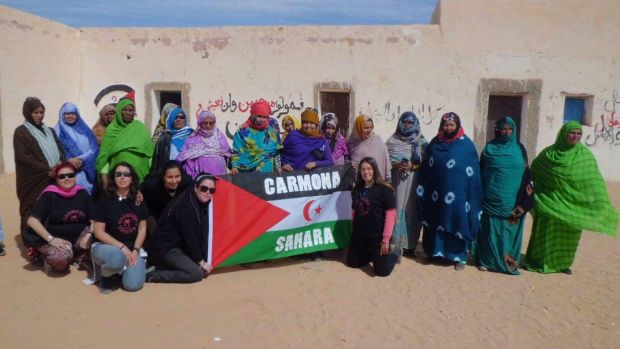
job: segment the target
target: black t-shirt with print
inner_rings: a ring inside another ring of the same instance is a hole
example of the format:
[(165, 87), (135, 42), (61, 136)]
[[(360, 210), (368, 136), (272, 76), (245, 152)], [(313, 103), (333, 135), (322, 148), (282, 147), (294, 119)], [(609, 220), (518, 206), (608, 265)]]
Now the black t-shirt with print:
[(146, 206), (143, 202), (140, 206), (136, 206), (133, 200), (124, 199), (119, 201), (118, 197), (113, 198), (103, 197), (97, 202), (93, 216), (94, 221), (106, 223), (105, 231), (113, 237), (124, 244), (130, 249), (133, 249), (138, 232), (140, 221), (146, 220), (148, 213)]
[(93, 203), (91, 198), (85, 190), (80, 190), (76, 195), (70, 198), (65, 198), (53, 192), (45, 192), (37, 201), (31, 211), (31, 215), (40, 220), (52, 236), (64, 239), (69, 241), (75, 243), (83, 229), (90, 224), (90, 220), (93, 214)]
[(394, 192), (389, 188), (383, 185), (376, 184), (368, 188), (363, 188), (358, 191), (353, 191), (352, 196), (352, 207), (355, 212), (353, 224), (353, 234), (362, 237), (374, 238), (381, 237), (383, 232), (386, 211), (395, 208), (395, 201)]

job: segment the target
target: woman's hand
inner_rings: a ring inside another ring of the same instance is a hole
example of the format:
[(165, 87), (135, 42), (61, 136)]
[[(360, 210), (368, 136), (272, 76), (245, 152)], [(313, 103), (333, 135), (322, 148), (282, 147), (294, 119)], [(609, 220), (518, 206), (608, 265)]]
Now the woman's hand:
[(121, 251), (125, 256), (127, 260), (127, 266), (130, 267), (134, 265), (135, 265), (136, 262), (134, 252), (133, 254), (134, 251), (129, 250), (127, 246), (123, 245), (121, 249)]
[(52, 238), (48, 245), (50, 245), (56, 248), (60, 249), (69, 250), (67, 251), (71, 250), (72, 247), (70, 242), (66, 240), (59, 238)]
[(73, 165), (76, 169), (80, 169), (82, 167), (83, 163), (83, 162), (80, 158), (76, 157), (66, 160)]
[(238, 168), (232, 168), (230, 173), (233, 175), (236, 175), (238, 172), (239, 171)]
[(520, 206), (518, 206), (514, 208), (511, 215), (508, 219), (511, 224), (517, 224), (521, 216), (525, 213), (524, 209)]
[(88, 250), (90, 247), (92, 243), (93, 238), (93, 234), (91, 233), (85, 233), (87, 234), (83, 234), (81, 238), (77, 241), (76, 240), (76, 245), (80, 248), (86, 250)]
[(389, 252), (389, 243), (383, 242), (381, 242), (380, 247), (380, 255), (382, 255), (383, 256), (388, 254)]
[(308, 172), (309, 171), (316, 167), (316, 162), (310, 161), (312, 162), (308, 162), (305, 166), (305, 168)]
[(282, 170), (288, 172), (290, 172), (294, 170), (292, 166), (289, 164), (285, 164), (282, 166)]
[(203, 271), (203, 273), (205, 276), (211, 272), (213, 268), (212, 267), (211, 265), (203, 260), (204, 261), (200, 261), (199, 264), (200, 267)]

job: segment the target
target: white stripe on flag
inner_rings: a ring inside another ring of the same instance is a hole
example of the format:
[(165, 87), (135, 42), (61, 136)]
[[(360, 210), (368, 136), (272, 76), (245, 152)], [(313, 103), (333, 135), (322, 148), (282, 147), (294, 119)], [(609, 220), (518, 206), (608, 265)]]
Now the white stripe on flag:
[(211, 265), (212, 261), (212, 257), (213, 235), (213, 225), (214, 221), (213, 216), (213, 207), (215, 204), (213, 197), (212, 199), (208, 209), (209, 225), (208, 242), (207, 261), (205, 261)]
[(306, 197), (276, 200), (270, 201), (270, 203), (289, 212), (289, 216), (275, 225), (268, 229), (269, 231), (278, 230), (285, 230), (302, 227), (321, 222), (341, 220), (351, 220), (351, 211), (352, 200), (350, 191), (339, 191), (328, 195), (312, 196)]

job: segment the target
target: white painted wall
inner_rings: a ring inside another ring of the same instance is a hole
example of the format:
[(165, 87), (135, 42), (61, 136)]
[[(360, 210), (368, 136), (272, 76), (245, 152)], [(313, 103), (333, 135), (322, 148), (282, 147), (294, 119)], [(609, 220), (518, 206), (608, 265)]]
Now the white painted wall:
[[(4, 164), (7, 171), (13, 171), (12, 132), (21, 121), (21, 104), (27, 95), (40, 96), (48, 108), (47, 121), (57, 121), (57, 109), (67, 99), (79, 104), (88, 123), (96, 122), (99, 108), (112, 98), (110, 94), (96, 107), (92, 101), (103, 87), (115, 84), (126, 84), (136, 88), (138, 113), (143, 120), (147, 110), (145, 88), (148, 83), (188, 83), (190, 110), (192, 117), (200, 102), (204, 105), (229, 97), (240, 102), (262, 98), (318, 107), (314, 87), (320, 82), (341, 82), (351, 85), (355, 100), (355, 114), (363, 112), (375, 116), (377, 132), (385, 139), (393, 132), (399, 112), (413, 109), (423, 121), (423, 131), (429, 140), (436, 133), (439, 118), (443, 112), (454, 111), (462, 116), (467, 133), (473, 135), (476, 122), (487, 118), (478, 114), (477, 100), (480, 79), (542, 80), (539, 120), (540, 126), (532, 137), (537, 151), (552, 143), (562, 122), (565, 94), (585, 93), (594, 96), (592, 127), (603, 116), (612, 138), (601, 137), (601, 126), (585, 128), (584, 139), (594, 152), (604, 175), (609, 180), (620, 181), (620, 126), (608, 127), (615, 106), (620, 110), (620, 48), (616, 44), (620, 31), (618, 1), (605, 0), (594, 3), (570, 0), (499, 0), (492, 2), (484, 0), (444, 0), (439, 3), (431, 25), (372, 26), (223, 27), (219, 28), (106, 28), (74, 29), (0, 6), (0, 97)], [(225, 111), (215, 108), (219, 126), (223, 128), (227, 120), (234, 125), (244, 121), (248, 113)], [(156, 123), (158, 115), (153, 111), (151, 126)]]

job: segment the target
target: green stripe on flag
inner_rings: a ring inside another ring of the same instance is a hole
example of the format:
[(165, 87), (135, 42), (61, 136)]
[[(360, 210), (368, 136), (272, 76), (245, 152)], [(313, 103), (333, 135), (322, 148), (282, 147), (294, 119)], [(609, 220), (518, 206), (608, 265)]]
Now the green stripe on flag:
[(218, 266), (227, 266), (258, 261), (288, 257), (293, 255), (304, 254), (318, 251), (336, 249), (347, 247), (350, 239), (351, 224), (351, 220), (341, 220), (337, 221), (327, 221), (299, 227), (292, 229), (266, 232), (231, 256)]

